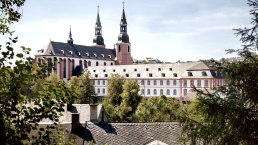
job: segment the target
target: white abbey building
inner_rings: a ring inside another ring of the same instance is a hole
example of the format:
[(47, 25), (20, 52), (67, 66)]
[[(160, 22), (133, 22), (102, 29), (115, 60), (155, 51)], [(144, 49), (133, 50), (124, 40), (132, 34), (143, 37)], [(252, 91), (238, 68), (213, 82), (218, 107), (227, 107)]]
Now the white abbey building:
[(90, 67), (88, 69), (91, 73), (96, 94), (99, 96), (105, 96), (107, 93), (107, 81), (108, 77), (112, 74), (116, 73), (122, 76), (126, 79), (134, 79), (138, 81), (140, 85), (140, 91), (139, 93), (145, 97), (148, 97), (164, 95), (168, 97), (173, 97), (177, 98), (182, 97), (186, 97), (188, 93), (192, 88), (193, 85), (199, 88), (213, 89), (215, 87), (225, 84), (222, 74), (217, 71), (211, 69), (206, 65), (202, 62), (190, 62), (188, 63), (182, 63), (160, 64), (152, 64), (130, 65), (102, 66)]

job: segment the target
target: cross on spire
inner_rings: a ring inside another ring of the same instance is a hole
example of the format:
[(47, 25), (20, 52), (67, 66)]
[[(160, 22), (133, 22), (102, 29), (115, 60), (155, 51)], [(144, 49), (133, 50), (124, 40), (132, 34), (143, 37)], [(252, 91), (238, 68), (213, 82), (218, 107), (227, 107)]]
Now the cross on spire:
[(99, 3), (97, 6), (97, 11), (99, 14)]
[(124, 0), (122, 3), (123, 5), (123, 10), (124, 8), (124, 2), (125, 4)]

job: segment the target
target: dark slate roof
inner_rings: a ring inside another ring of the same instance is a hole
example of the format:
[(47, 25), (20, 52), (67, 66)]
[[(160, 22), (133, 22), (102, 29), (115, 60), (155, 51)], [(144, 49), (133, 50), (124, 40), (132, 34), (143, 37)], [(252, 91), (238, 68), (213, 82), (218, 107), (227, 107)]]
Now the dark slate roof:
[[(116, 56), (116, 54), (115, 49), (112, 49), (100, 48), (92, 46), (88, 46), (73, 44), (69, 44), (67, 43), (50, 41), (44, 53), (38, 54), (36, 55), (51, 55), (64, 56), (71, 57), (88, 58), (101, 59), (114, 60)], [(86, 53), (90, 54), (89, 55), (88, 57)], [(111, 58), (109, 57), (110, 55), (111, 57)], [(104, 59), (103, 57), (104, 54)]]
[[(82, 123), (77, 131), (71, 131), (71, 124), (69, 123), (65, 124), (61, 124), (64, 132), (64, 136), (67, 143), (71, 139), (75, 140), (75, 144), (83, 144), (81, 143), (87, 144), (87, 142), (93, 141), (97, 145), (102, 145), (106, 143), (110, 145), (145, 145), (150, 143), (154, 141), (160, 141), (169, 145), (180, 145), (179, 139), (180, 129), (180, 125), (178, 122), (148, 123), (116, 123), (96, 124), (88, 122), (86, 126)], [(40, 124), (39, 127), (46, 127), (48, 124)], [(36, 135), (36, 130), (30, 134), (32, 135)]]
[(99, 15), (99, 13), (97, 14), (96, 23), (96, 27), (101, 27), (101, 23)]

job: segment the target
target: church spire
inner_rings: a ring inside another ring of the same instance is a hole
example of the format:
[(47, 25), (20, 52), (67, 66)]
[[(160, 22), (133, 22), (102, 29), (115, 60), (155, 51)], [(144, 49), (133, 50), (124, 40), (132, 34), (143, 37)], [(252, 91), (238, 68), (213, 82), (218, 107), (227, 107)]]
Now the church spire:
[(97, 7), (97, 15), (95, 27), (95, 37), (93, 39), (93, 45), (99, 47), (103, 47), (105, 48), (104, 40), (102, 36), (102, 29), (99, 13), (99, 4)]
[(73, 44), (73, 41), (71, 29), (71, 24), (70, 27), (69, 37), (67, 41), (68, 44)]
[(130, 43), (128, 34), (127, 33), (127, 23), (124, 7), (124, 0), (123, 2), (123, 7), (121, 19), (120, 24), (120, 33), (118, 37), (118, 42), (129, 43)]

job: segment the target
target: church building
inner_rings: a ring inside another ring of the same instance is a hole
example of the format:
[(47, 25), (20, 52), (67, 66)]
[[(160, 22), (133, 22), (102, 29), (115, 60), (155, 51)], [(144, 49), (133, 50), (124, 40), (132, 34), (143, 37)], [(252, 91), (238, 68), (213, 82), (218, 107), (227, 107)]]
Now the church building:
[(46, 59), (49, 64), (56, 62), (60, 62), (54, 66), (54, 68), (49, 70), (49, 72), (55, 72), (59, 77), (65, 81), (70, 80), (71, 76), (76, 75), (80, 75), (83, 69), (92, 66), (101, 66), (124, 65), (129, 65), (133, 63), (131, 55), (131, 45), (129, 40), (129, 36), (127, 33), (127, 22), (124, 7), (123, 7), (121, 19), (120, 24), (120, 33), (118, 36), (118, 40), (114, 47), (116, 48), (106, 48), (102, 34), (102, 27), (99, 14), (99, 10), (98, 10), (95, 27), (95, 35), (93, 39), (93, 45), (89, 46), (80, 45), (75, 43), (74, 45), (72, 35), (71, 28), (70, 26), (70, 31), (68, 39), (66, 43), (60, 42), (50, 41), (46, 48), (39, 50), (35, 57), (37, 63), (42, 59)]

